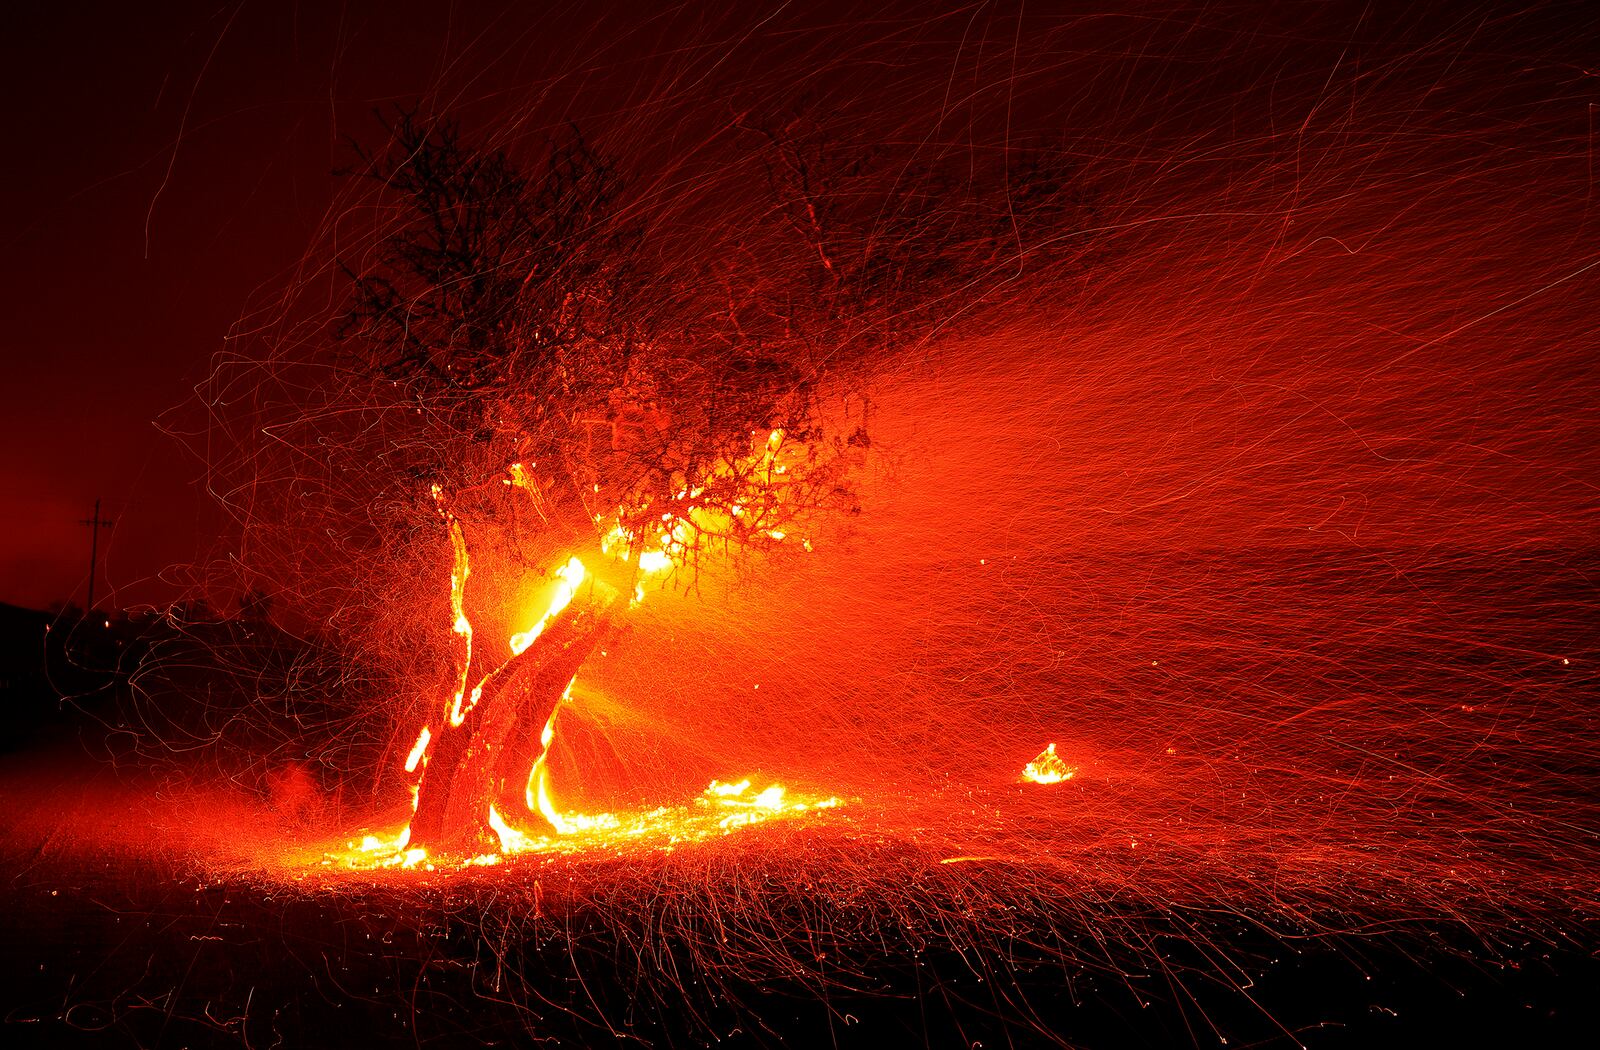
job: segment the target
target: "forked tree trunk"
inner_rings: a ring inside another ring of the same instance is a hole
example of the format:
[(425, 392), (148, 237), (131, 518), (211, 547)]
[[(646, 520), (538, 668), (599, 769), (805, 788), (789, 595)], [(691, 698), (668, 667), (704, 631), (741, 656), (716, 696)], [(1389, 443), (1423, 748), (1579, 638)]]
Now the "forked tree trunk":
[[(499, 797), (501, 783), (514, 773), (507, 757), (527, 758), (520, 774), (524, 779), (543, 749), (538, 737), (570, 681), (603, 638), (609, 625), (616, 592), (601, 584), (585, 588), (562, 613), (552, 620), (534, 643), (489, 675), (483, 682), (481, 696), (458, 726), (445, 725), (432, 745), (421, 782), (408, 845), (439, 853), (486, 852), (499, 844), (488, 822), (488, 809)], [(544, 820), (519, 804), (515, 813), (500, 812), (515, 825)]]

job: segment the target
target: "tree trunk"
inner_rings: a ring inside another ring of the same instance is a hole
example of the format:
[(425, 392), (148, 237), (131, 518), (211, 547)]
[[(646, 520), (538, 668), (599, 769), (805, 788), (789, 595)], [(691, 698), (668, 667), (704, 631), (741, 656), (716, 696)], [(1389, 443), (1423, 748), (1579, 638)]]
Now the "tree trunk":
[[(495, 850), (499, 843), (488, 823), (488, 809), (497, 799), (499, 781), (509, 775), (504, 760), (510, 754), (528, 757), (523, 778), (543, 750), (538, 737), (571, 680), (602, 639), (610, 622), (615, 591), (596, 583), (550, 622), (535, 643), (484, 678), (479, 698), (457, 727), (446, 724), (434, 742), (422, 777), (408, 845), (438, 853), (478, 853)], [(544, 820), (521, 805), (510, 816), (514, 824)]]

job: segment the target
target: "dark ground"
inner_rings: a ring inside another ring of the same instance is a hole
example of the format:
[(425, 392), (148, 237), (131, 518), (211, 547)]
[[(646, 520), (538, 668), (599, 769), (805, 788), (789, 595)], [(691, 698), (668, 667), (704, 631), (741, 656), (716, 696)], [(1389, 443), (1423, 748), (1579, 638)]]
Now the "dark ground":
[[(1262, 915), (1198, 909), (1162, 915), (1102, 899), (1079, 915), (1025, 918), (984, 945), (943, 943), (868, 900), (842, 909), (784, 884), (762, 919), (791, 932), (797, 960), (807, 955), (804, 930), (851, 930), (829, 947), (825, 982), (770, 967), (762, 977), (705, 954), (707, 940), (667, 893), (641, 905), (633, 894), (625, 922), (602, 913), (608, 903), (572, 903), (528, 884), (550, 870), (496, 870), (490, 878), (450, 876), (415, 882), (323, 880), (313, 868), (305, 883), (204, 871), (179, 830), (205, 812), (213, 824), (196, 834), (258, 834), (274, 816), (250, 805), (217, 805), (36, 748), (0, 761), (0, 875), (7, 899), (0, 922), (0, 1045), (145, 1047), (512, 1046), (1085, 1047), (1600, 1046), (1600, 967), (1593, 924), (1575, 916), (1482, 931), (1419, 918), (1333, 937), (1306, 928), (1360, 928), (1354, 917), (1328, 912), (1296, 929)], [(79, 745), (69, 738), (48, 750), (72, 756)], [(1112, 930), (1137, 931), (1138, 952)]]
[[(1244, 991), (1219, 984), (1188, 942), (1173, 938), (1163, 950), (1182, 987), (1147, 969), (1125, 976), (1050, 963), (970, 966), (956, 951), (928, 949), (915, 964), (892, 951), (854, 960), (872, 975), (866, 991), (816, 990), (795, 980), (708, 986), (691, 953), (674, 946), (656, 960), (661, 972), (642, 976), (617, 963), (631, 955), (615, 932), (582, 917), (515, 925), (511, 941), (491, 932), (514, 904), (439, 898), (426, 909), (377, 889), (359, 897), (322, 893), (302, 895), (236, 882), (206, 882), (172, 868), (110, 857), (98, 864), (9, 856), (1, 936), (9, 947), (1, 963), (6, 1045), (94, 1046), (619, 1045), (637, 1041), (660, 1046), (1048, 1046), (1041, 1028), (1068, 1045), (1087, 1047), (1222, 1045), (1241, 1046), (1600, 1046), (1600, 963), (1585, 949), (1510, 938), (1491, 954), (1461, 929), (1422, 925), (1371, 937), (1285, 942), (1262, 933), (1247, 917), (1211, 919), (1214, 940), (1237, 958), (1268, 960), (1245, 968), (1255, 983)], [(1062, 947), (1092, 949), (1092, 930), (1059, 929)]]

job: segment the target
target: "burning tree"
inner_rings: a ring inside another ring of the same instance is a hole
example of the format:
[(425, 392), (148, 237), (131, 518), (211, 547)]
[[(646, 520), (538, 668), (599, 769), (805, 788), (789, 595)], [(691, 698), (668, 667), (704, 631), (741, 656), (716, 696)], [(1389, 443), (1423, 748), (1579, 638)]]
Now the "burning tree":
[[(1016, 269), (1009, 246), (1026, 199), (995, 215), (987, 196), (941, 168), (878, 155), (802, 118), (738, 122), (744, 167), (764, 188), (737, 213), (710, 195), (671, 207), (630, 192), (616, 165), (573, 129), (549, 139), (531, 164), (507, 147), (468, 144), (455, 123), (403, 113), (385, 123), (386, 146), (356, 156), (387, 225), (358, 264), (341, 264), (353, 287), (339, 335), (414, 425), (382, 452), (388, 475), (431, 495), (433, 516), (448, 536), (455, 686), (418, 736), (405, 768), (419, 778), (409, 842), (413, 849), (480, 850), (517, 823), (563, 823), (544, 789), (543, 762), (555, 710), (580, 668), (653, 579), (693, 586), (703, 557), (810, 550), (809, 528), (819, 513), (858, 511), (848, 473), (869, 445), (865, 383), (871, 362), (924, 335), (977, 294), (985, 274)], [(487, 553), (495, 571), (473, 573)]]
[[(860, 417), (846, 433), (825, 433), (817, 405), (848, 319), (835, 305), (801, 315), (779, 307), (757, 284), (722, 285), (719, 310), (651, 255), (646, 228), (623, 207), (617, 170), (573, 131), (550, 144), (538, 166), (520, 167), (505, 150), (469, 148), (453, 123), (402, 116), (388, 124), (388, 149), (362, 156), (362, 170), (408, 216), (354, 278), (354, 293), (343, 333), (434, 429), (411, 470), (427, 478), (455, 557), (451, 589), (459, 686), (418, 738), (406, 768), (421, 775), (410, 839), (413, 847), (478, 848), (506, 817), (560, 822), (539, 780), (553, 712), (574, 676), (626, 605), (643, 599), (647, 577), (692, 576), (704, 554), (809, 545), (794, 526), (817, 509), (852, 505), (844, 468), (868, 440)], [(529, 572), (551, 583), (504, 647), (475, 641), (474, 620), (500, 621), (515, 581), (499, 580), (479, 596), (468, 582), (477, 545), (516, 547)]]

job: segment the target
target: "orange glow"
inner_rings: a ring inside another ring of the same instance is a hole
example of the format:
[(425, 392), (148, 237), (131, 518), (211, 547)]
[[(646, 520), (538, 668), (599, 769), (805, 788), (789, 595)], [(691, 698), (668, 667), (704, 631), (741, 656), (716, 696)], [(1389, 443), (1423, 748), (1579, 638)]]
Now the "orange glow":
[(1059, 783), (1073, 778), (1078, 770), (1069, 766), (1056, 754), (1056, 745), (1052, 742), (1033, 760), (1026, 765), (1019, 779), (1022, 782), (1028, 782), (1046, 785)]

